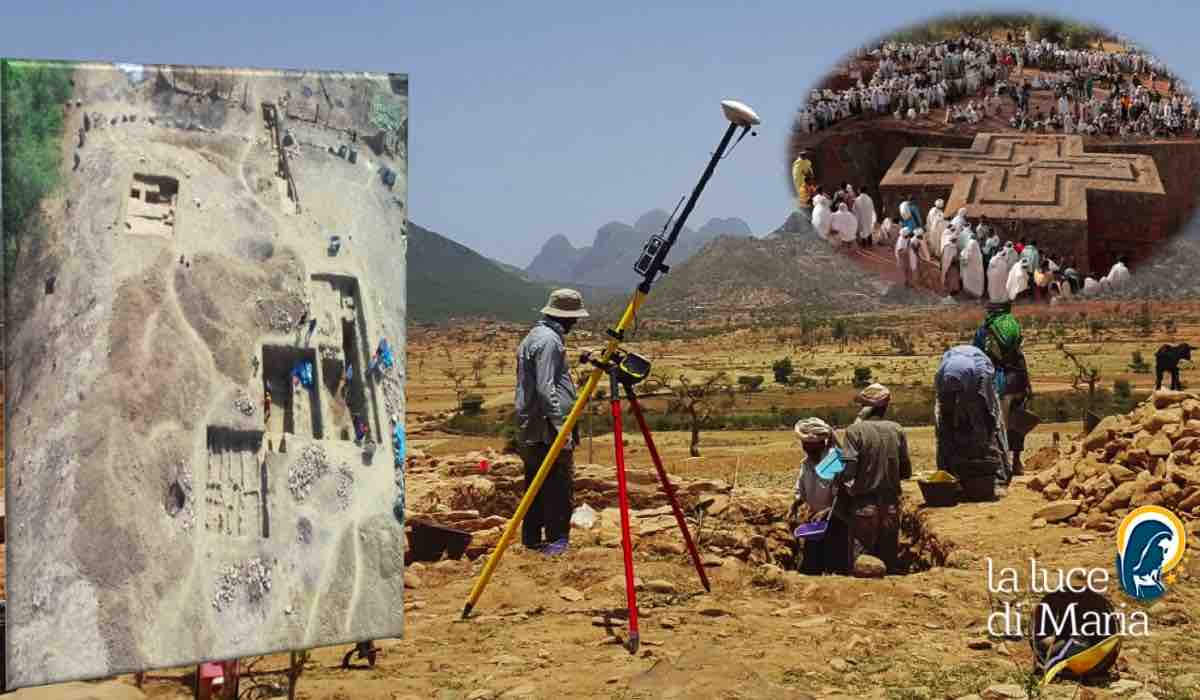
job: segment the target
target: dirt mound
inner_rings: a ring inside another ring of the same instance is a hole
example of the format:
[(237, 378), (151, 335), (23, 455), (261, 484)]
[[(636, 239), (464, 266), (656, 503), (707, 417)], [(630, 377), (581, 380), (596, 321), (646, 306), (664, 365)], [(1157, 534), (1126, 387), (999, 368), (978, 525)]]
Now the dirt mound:
[[(437, 459), (414, 449), (407, 459), (408, 510), (406, 520), (420, 519), (474, 533), (466, 556), (473, 558), (486, 554), (496, 543), (525, 491), (523, 462), (515, 455), (476, 452)], [(790, 503), (790, 493), (757, 488), (733, 488), (722, 480), (685, 479), (675, 476), (671, 480), (694, 537), (710, 553), (756, 563), (782, 565), (793, 556), (785, 517)], [(686, 554), (670, 504), (653, 470), (632, 468), (627, 471), (632, 536), (635, 549), (643, 547), (660, 554)], [(616, 474), (613, 466), (576, 464), (574, 478), (575, 507), (586, 505), (598, 513), (591, 528), (575, 528), (584, 542), (619, 548), (621, 539)], [(482, 460), (488, 460), (486, 473), (479, 468)]]
[[(1188, 519), (1200, 519), (1200, 395), (1175, 391), (1158, 391), (1128, 415), (1108, 416), (1087, 435), (1071, 444), (1060, 454), (1051, 467), (1039, 471), (1029, 482), (1029, 488), (1041, 492), (1050, 503), (1034, 516), (1049, 522), (1066, 521), (1104, 532), (1113, 530), (1124, 516), (1134, 509), (1146, 505), (1163, 506)], [(1053, 447), (1034, 458), (1042, 460), (1053, 454)]]
[[(470, 560), (488, 554), (498, 541), (525, 491), (523, 462), (516, 456), (488, 451), (438, 458), (414, 449), (408, 456), (406, 522), (425, 521), (473, 533), (465, 554)], [(792, 497), (790, 490), (731, 486), (721, 479), (689, 479), (674, 475), (670, 478), (689, 528), (707, 566), (720, 566), (722, 561), (734, 560), (775, 570), (795, 568), (797, 553), (786, 516)], [(687, 552), (671, 507), (653, 470), (630, 468), (627, 473), (631, 533), (634, 550), (655, 557), (687, 559)], [(591, 525), (575, 521), (571, 542), (611, 548), (622, 546), (616, 475), (614, 466), (589, 464), (575, 466), (574, 483), (575, 506), (592, 510)], [(902, 508), (900, 568), (909, 573), (944, 564), (953, 547), (930, 535), (925, 515), (907, 498)]]

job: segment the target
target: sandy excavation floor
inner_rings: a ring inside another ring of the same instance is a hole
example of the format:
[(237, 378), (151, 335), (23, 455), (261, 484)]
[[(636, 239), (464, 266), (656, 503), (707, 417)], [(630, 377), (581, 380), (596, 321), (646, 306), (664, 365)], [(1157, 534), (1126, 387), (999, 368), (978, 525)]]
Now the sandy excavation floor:
[[(9, 520), (8, 679), (25, 685), (54, 677), (101, 677), (139, 667), (177, 664), (217, 653), (233, 655), (400, 630), (402, 532), (394, 516), (390, 415), (403, 421), (403, 365), (364, 384), (366, 365), (379, 339), (388, 338), (402, 363), (405, 325), (405, 146), (377, 153), (364, 143), (376, 133), (368, 117), (378, 103), (407, 114), (407, 80), (305, 73), (219, 75), (145, 67), (139, 82), (108, 64), (76, 69), (63, 149), (65, 186), (45, 207), (49, 226), (44, 246), (17, 272), (21, 297), (9, 306), (6, 467), (13, 510)], [(288, 194), (264, 103), (277, 111), (299, 205)], [(363, 416), (380, 448), (369, 458), (352, 441), (346, 407)], [(303, 359), (314, 363), (314, 390), (293, 390), (289, 372)], [(310, 340), (294, 327), (307, 301), (319, 325)], [(360, 134), (356, 164), (327, 150), (354, 141), (351, 130)], [(348, 361), (357, 371), (353, 388), (343, 392), (340, 380)], [(377, 172), (384, 164), (399, 173), (390, 190)], [(274, 390), (271, 420), (263, 416), (265, 387)], [(319, 103), (325, 110), (321, 127), (305, 121)], [(334, 233), (344, 241), (336, 258), (325, 252)], [(54, 293), (46, 295), (43, 281), (55, 274)]]

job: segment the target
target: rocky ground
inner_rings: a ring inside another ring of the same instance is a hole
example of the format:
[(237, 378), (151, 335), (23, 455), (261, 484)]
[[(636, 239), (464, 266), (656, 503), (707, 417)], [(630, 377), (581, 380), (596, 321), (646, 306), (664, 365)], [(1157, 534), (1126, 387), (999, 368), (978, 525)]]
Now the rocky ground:
[[(630, 488), (642, 644), (635, 656), (620, 646), (626, 635), (625, 595), (612, 466), (588, 465), (578, 467), (576, 500), (597, 512), (594, 527), (574, 529), (571, 552), (556, 560), (512, 546), (468, 621), (458, 619), (472, 584), (522, 489), (517, 460), (496, 452), (454, 453), (435, 446), (412, 451), (408, 473), (410, 518), (432, 519), (474, 532), (464, 559), (413, 563), (406, 569), (405, 639), (377, 641), (381, 651), (375, 668), (340, 668), (347, 646), (315, 650), (300, 679), (298, 697), (324, 700), (437, 698), (446, 699), (587, 697), (632, 698), (1129, 698), (1171, 700), (1200, 697), (1200, 642), (1194, 633), (1200, 602), (1200, 565), (1190, 556), (1166, 600), (1148, 608), (1151, 635), (1126, 641), (1114, 673), (1085, 685), (1058, 681), (1039, 695), (1029, 690), (1032, 656), (1027, 641), (988, 634), (988, 614), (1005, 603), (1031, 603), (1032, 593), (988, 593), (988, 566), (1027, 568), (1032, 557), (1044, 568), (1111, 567), (1115, 547), (1111, 537), (1063, 523), (1035, 523), (1046, 501), (1027, 485), (1037, 477), (1020, 477), (1004, 501), (925, 509), (915, 483), (907, 483), (903, 538), (911, 574), (881, 578), (805, 577), (786, 569), (791, 555), (782, 523), (791, 467), (745, 481), (768, 486), (734, 486), (721, 479), (676, 479), (680, 494), (701, 549), (713, 592), (705, 594), (643, 455), (635, 459)], [(182, 671), (151, 674), (143, 690), (148, 698), (185, 698)], [(910, 430), (919, 471), (931, 462), (933, 437), (927, 428)], [(1031, 439), (1031, 448), (1048, 450), (1052, 425)], [(284, 668), (284, 656), (258, 660), (258, 668)], [(282, 675), (256, 677), (255, 682), (282, 687)], [(1115, 604), (1128, 602), (1116, 589), (1108, 594)], [(1045, 450), (1032, 463), (1049, 463)]]

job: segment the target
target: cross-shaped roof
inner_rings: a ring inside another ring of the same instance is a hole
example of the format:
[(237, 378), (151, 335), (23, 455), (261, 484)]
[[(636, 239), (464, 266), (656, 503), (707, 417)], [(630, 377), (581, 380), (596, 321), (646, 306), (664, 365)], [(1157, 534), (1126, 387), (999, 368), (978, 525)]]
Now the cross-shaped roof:
[(941, 185), (953, 187), (945, 206), (949, 215), (965, 206), (970, 217), (1076, 220), (1087, 221), (1087, 191), (1105, 190), (1162, 196), (1166, 193), (1153, 158), (1147, 155), (1115, 153), (1085, 153), (1082, 137), (1077, 135), (1046, 135), (981, 133), (977, 135), (969, 149), (918, 147), (904, 148), (881, 182), (881, 187), (922, 187)]

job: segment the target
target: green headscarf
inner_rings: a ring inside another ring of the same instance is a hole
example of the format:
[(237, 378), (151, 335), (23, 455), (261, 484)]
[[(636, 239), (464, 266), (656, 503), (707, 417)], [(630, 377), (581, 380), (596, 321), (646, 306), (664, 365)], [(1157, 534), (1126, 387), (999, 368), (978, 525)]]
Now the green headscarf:
[(987, 308), (987, 316), (976, 342), (977, 347), (983, 350), (994, 360), (1006, 365), (1013, 360), (1012, 354), (1020, 350), (1022, 339), (1020, 324), (1011, 313), (1011, 302), (1004, 303), (988, 303)]

